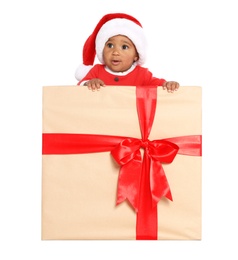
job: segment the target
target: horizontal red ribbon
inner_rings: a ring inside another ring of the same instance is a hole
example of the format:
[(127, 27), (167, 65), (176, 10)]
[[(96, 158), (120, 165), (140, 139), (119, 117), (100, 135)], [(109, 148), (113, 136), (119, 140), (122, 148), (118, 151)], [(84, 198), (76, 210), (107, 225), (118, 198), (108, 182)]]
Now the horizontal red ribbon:
[[(118, 136), (105, 135), (85, 134), (61, 133), (42, 133), (42, 154), (72, 154), (93, 153), (110, 151), (114, 148), (121, 142), (127, 139), (135, 140), (139, 140), (141, 147), (145, 145), (140, 139), (128, 137)], [(165, 138), (167, 139), (161, 139), (161, 141), (168, 141), (177, 145), (179, 149), (178, 154), (186, 155), (201, 156), (202, 154), (202, 135), (188, 135), (188, 136)]]

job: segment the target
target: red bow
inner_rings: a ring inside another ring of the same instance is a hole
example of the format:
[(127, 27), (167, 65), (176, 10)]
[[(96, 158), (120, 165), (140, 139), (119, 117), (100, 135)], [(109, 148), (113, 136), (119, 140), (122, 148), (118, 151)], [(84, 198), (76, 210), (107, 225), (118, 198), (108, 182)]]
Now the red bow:
[(142, 167), (142, 158), (140, 149), (143, 148), (145, 152), (150, 159), (150, 187), (153, 205), (154, 206), (159, 202), (160, 198), (164, 196), (171, 200), (172, 200), (172, 197), (169, 185), (161, 163), (171, 163), (175, 157), (179, 149), (179, 147), (175, 144), (166, 140), (143, 141), (138, 139), (131, 138), (127, 138), (118, 144), (111, 152), (112, 155), (117, 162), (121, 166), (118, 184), (117, 204), (121, 203), (127, 198), (137, 212), (138, 210), (139, 191), (140, 183), (140, 179)]

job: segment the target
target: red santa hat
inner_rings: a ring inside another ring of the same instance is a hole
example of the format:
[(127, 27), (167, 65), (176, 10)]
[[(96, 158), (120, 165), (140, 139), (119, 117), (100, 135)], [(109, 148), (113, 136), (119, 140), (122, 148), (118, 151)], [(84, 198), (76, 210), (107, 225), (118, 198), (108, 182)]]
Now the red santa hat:
[(102, 17), (92, 33), (88, 38), (85, 43), (83, 49), (83, 64), (80, 64), (75, 73), (76, 79), (80, 81), (88, 72), (94, 64), (95, 55), (97, 55), (98, 60), (104, 65), (103, 54), (103, 49), (107, 40), (111, 37), (118, 35), (123, 35), (128, 37), (134, 44), (136, 48), (139, 55), (139, 59), (136, 63), (139, 65), (144, 65), (146, 58), (146, 39), (141, 23), (135, 18), (127, 14), (121, 13), (111, 13)]

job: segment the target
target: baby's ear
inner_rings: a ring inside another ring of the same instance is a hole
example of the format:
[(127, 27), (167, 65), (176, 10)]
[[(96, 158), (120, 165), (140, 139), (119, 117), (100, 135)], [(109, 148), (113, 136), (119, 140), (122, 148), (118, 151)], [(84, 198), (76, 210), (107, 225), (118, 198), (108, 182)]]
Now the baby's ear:
[(135, 62), (140, 58), (137, 56), (135, 56), (134, 61)]

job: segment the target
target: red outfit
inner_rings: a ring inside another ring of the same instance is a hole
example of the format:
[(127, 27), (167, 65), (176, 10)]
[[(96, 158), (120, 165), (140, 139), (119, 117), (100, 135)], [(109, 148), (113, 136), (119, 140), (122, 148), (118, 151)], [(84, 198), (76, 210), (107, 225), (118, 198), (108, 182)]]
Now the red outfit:
[(77, 82), (79, 86), (81, 82), (90, 80), (94, 78), (98, 78), (102, 80), (107, 85), (131, 86), (162, 86), (165, 81), (166, 83), (166, 80), (153, 77), (152, 73), (146, 68), (137, 65), (134, 70), (133, 69), (130, 73), (121, 76), (112, 74), (105, 70), (105, 66), (100, 64), (96, 64), (81, 81)]

